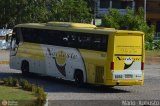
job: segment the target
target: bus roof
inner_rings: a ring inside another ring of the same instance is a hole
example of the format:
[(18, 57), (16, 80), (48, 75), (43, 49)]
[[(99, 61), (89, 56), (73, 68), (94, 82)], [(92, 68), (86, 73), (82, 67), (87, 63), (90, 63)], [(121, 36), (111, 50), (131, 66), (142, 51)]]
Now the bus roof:
[(17, 27), (32, 28), (46, 29), (53, 30), (57, 30), (72, 31), (80, 32), (95, 33), (105, 34), (112, 33), (134, 33), (143, 34), (143, 32), (137, 31), (131, 31), (121, 30), (117, 30), (114, 28), (97, 27), (95, 25), (83, 23), (79, 23), (65, 22), (48, 22), (46, 23), (31, 23), (19, 24), (14, 27)]
[(117, 30), (116, 34), (117, 33), (125, 33), (130, 34), (134, 33), (139, 34), (144, 34), (144, 33), (140, 31), (136, 31), (126, 30)]

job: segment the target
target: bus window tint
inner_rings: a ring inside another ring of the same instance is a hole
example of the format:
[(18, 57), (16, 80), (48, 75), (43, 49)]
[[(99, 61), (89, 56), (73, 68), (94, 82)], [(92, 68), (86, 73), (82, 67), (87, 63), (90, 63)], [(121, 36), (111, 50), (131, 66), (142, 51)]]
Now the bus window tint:
[(20, 42), (23, 42), (21, 31), (21, 28), (14, 28), (13, 30), (13, 34), (11, 40), (11, 42), (14, 38), (16, 41), (17, 46)]
[(75, 33), (73, 32), (65, 32), (67, 36), (67, 41), (66, 45), (70, 47), (74, 47), (77, 48), (78, 46), (77, 37)]
[(79, 41), (80, 47), (78, 48), (87, 49), (91, 49), (91, 37), (89, 36), (84, 36), (86, 35), (82, 36), (79, 36)]
[(52, 30), (28, 28), (22, 28), (22, 32), (24, 41), (27, 42), (43, 44), (52, 45), (68, 47), (78, 48), (83, 49), (93, 50), (102, 51), (107, 51), (107, 49), (108, 35), (97, 34), (91, 33), (78, 32), (64, 31)]
[(95, 36), (93, 40), (93, 45), (92, 46), (94, 50), (107, 51), (107, 45), (108, 41), (107, 38), (108, 40), (107, 36)]
[(38, 41), (36, 37), (36, 34), (34, 33), (34, 29), (28, 28), (22, 28), (21, 31), (22, 29), (22, 33), (24, 42), (31, 42), (38, 43)]
[(100, 45), (101, 47), (100, 43), (101, 45), (101, 38), (97, 36), (96, 36), (93, 38), (92, 47), (94, 50), (100, 50)]

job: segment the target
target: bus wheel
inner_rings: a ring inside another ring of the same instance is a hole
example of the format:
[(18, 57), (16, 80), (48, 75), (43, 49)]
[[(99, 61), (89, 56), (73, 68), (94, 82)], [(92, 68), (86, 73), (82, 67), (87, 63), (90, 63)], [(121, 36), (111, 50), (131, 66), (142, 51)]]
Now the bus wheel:
[(26, 76), (27, 75), (29, 74), (29, 63), (27, 61), (23, 61), (21, 67), (22, 75)]
[(74, 77), (76, 85), (78, 86), (82, 86), (84, 82), (83, 79), (84, 79), (83, 74), (83, 72), (79, 70), (75, 71)]

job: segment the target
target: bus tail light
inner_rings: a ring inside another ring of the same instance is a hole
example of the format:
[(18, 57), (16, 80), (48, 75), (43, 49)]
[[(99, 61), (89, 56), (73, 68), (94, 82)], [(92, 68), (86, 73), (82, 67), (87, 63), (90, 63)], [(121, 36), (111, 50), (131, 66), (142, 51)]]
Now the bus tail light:
[(114, 70), (114, 62), (111, 62), (110, 67), (111, 70)]
[(144, 68), (144, 62), (141, 62), (141, 69), (143, 72)]

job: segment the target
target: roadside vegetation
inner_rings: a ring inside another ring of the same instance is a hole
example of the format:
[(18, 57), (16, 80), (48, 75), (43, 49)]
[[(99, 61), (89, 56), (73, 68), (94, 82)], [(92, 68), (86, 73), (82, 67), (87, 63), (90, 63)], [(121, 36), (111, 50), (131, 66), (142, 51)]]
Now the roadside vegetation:
[(17, 87), (2, 86), (0, 86), (0, 100), (36, 100), (36, 96), (31, 92), (25, 91), (21, 89), (20, 89)]
[(159, 41), (155, 41), (153, 40), (149, 42), (146, 42), (145, 45), (145, 49), (148, 50), (159, 50), (160, 52), (160, 39)]
[(34, 101), (31, 105), (43, 106), (45, 104), (46, 100), (46, 95), (43, 88), (30, 83), (28, 81), (24, 79), (18, 79), (10, 77), (8, 78), (6, 78), (0, 79), (0, 99), (2, 100), (6, 99), (4, 100), (18, 100), (22, 101), (25, 100), (30, 100)]
[(160, 57), (160, 50), (146, 50), (145, 54), (147, 58), (148, 57)]
[(144, 32), (145, 36), (145, 44), (146, 56), (158, 56), (159, 58), (160, 54), (160, 40), (158, 41), (159, 40), (155, 41), (154, 38), (153, 40), (155, 31), (155, 26), (153, 25), (148, 26), (146, 22), (145, 20), (144, 22), (144, 13), (143, 8), (139, 8), (137, 12), (135, 14), (134, 10), (128, 8), (127, 12), (128, 13), (123, 15), (116, 9), (110, 9), (108, 13), (104, 18), (103, 16), (102, 22), (102, 26), (105, 27), (111, 27), (122, 30), (131, 30), (140, 31)]
[(79, 22), (86, 22), (90, 23), (91, 19), (91, 10), (89, 6), (88, 8), (87, 1), (85, 0), (44, 0), (10, 0), (6, 2), (5, 0), (0, 0), (0, 8), (1, 6), (0, 13), (0, 27), (7, 27), (7, 26), (12, 28), (13, 26), (17, 24), (26, 23), (41, 22), (58, 21)]
[(102, 20), (102, 26), (105, 27), (111, 27), (122, 30), (130, 30), (141, 31), (145, 33), (145, 40), (146, 42), (150, 42), (153, 41), (153, 36), (155, 32), (154, 27), (153, 25), (149, 26), (147, 24), (145, 20), (144, 22), (144, 12), (142, 8), (139, 8), (137, 12), (135, 14), (135, 11), (129, 8), (128, 7), (127, 14), (120, 14), (120, 12), (116, 9), (110, 9), (108, 13)]

